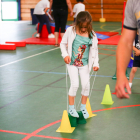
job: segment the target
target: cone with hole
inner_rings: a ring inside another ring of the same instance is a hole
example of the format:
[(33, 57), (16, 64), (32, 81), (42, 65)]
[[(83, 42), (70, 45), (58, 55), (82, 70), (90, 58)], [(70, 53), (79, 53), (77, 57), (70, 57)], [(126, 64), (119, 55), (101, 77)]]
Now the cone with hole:
[(87, 111), (89, 115), (88, 119), (89, 118), (96, 116), (97, 116), (97, 114), (93, 114), (92, 111), (90, 103), (89, 98), (87, 98), (86, 107)]
[(112, 98), (109, 85), (107, 83), (105, 90), (103, 98), (101, 104), (107, 105), (111, 105), (115, 102), (111, 100), (113, 99)]
[(72, 133), (74, 131), (75, 127), (71, 127), (71, 126), (68, 115), (67, 110), (64, 110), (63, 113), (61, 122), (60, 126), (56, 131), (56, 132), (67, 133)]

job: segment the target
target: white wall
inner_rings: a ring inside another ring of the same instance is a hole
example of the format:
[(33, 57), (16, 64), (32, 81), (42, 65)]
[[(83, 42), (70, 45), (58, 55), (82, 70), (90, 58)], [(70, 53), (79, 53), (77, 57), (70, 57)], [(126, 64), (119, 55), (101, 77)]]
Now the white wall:
[(1, 20), (1, 0), (0, 1), (0, 22)]

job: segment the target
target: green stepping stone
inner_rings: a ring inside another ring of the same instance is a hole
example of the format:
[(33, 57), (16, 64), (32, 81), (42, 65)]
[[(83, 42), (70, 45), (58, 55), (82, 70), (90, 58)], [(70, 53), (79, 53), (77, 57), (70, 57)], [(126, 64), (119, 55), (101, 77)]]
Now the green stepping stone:
[(78, 125), (77, 122), (77, 118), (72, 116), (69, 114), (68, 115), (70, 121), (71, 127), (76, 127)]
[(85, 118), (84, 119), (83, 115), (81, 111), (77, 111), (77, 112), (79, 116), (79, 118), (77, 118), (77, 123), (80, 124), (86, 124), (87, 122)]

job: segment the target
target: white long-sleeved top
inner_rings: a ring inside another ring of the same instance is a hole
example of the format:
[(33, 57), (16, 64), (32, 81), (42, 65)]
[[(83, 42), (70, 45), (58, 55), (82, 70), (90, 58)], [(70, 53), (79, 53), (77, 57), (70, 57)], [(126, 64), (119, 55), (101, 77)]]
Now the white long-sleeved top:
[(41, 15), (45, 14), (44, 10), (46, 9), (44, 8), (49, 8), (50, 6), (50, 2), (47, 0), (40, 0), (36, 5), (34, 9), (34, 13), (32, 14)]
[[(74, 40), (76, 36), (76, 31), (74, 26), (70, 26), (72, 27), (68, 27), (64, 35), (60, 44), (61, 54), (64, 59), (66, 56), (70, 56), (71, 59), (72, 53), (72, 45)], [(99, 62), (98, 64), (99, 59), (98, 54), (98, 40), (96, 35), (94, 31), (93, 32), (94, 35), (92, 41), (92, 46), (90, 48), (89, 53), (89, 57), (88, 61), (89, 73), (91, 70), (92, 66), (95, 67), (99, 67)], [(68, 48), (67, 46), (68, 44)]]

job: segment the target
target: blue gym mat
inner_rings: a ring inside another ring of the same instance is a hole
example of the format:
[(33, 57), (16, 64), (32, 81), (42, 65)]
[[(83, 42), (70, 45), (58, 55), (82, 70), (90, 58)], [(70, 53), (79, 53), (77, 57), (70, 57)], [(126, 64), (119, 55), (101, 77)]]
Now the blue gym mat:
[(103, 40), (109, 38), (111, 37), (109, 36), (107, 36), (102, 34), (96, 33), (98, 39)]

